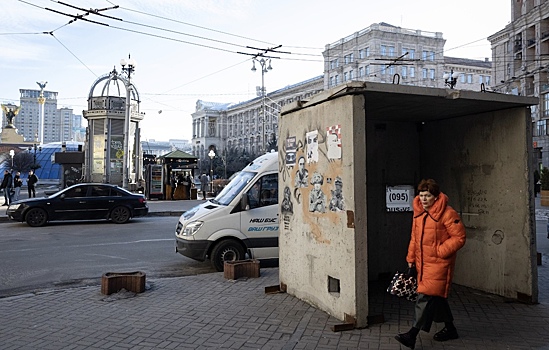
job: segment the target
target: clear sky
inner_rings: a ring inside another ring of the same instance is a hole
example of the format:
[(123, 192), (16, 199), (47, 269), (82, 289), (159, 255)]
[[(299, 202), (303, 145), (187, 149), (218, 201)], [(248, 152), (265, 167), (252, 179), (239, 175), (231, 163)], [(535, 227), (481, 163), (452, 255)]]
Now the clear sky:
[[(383, 22), (409, 29), (443, 33), (446, 42), (444, 55), (476, 59), (491, 58), (490, 44), (486, 38), (504, 28), (510, 21), (510, 1), (494, 0), (463, 0), (456, 2), (429, 0), (358, 1), (354, 0), (280, 0), (274, 1), (252, 0), (62, 0), (67, 6), (52, 0), (2, 0), (0, 15), (0, 103), (19, 103), (19, 89), (38, 89), (37, 81), (47, 81), (46, 90), (58, 92), (58, 107), (71, 107), (78, 115), (86, 108), (89, 90), (97, 78), (112, 71), (114, 66), (120, 72), (120, 59), (130, 56), (138, 63), (132, 79), (141, 95), (141, 111), (146, 113), (142, 126), (142, 139), (167, 140), (171, 138), (188, 139), (192, 137), (191, 117), (198, 99), (214, 102), (241, 102), (256, 97), (256, 87), (261, 85), (260, 69), (252, 73), (251, 57), (237, 52), (254, 54), (264, 49), (282, 45), (278, 50), (292, 54), (271, 54), (281, 58), (272, 60), (272, 70), (264, 75), (267, 93), (323, 74), (323, 51), (325, 46), (375, 23)], [(106, 16), (90, 14), (84, 17), (94, 23), (68, 16), (82, 15), (87, 12), (78, 9), (109, 9), (98, 12)]]

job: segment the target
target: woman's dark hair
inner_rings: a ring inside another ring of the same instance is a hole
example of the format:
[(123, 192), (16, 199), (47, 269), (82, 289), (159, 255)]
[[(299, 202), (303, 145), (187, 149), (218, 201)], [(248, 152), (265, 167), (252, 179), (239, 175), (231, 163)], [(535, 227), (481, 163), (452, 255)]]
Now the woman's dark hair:
[(427, 191), (437, 198), (440, 193), (440, 189), (439, 186), (434, 179), (424, 179), (422, 180), (421, 180), (417, 187), (418, 191), (418, 192)]

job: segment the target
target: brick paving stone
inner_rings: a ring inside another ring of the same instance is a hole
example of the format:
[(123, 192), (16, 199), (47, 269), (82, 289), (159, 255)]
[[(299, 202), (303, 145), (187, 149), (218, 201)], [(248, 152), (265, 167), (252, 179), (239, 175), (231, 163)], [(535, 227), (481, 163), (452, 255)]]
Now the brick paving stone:
[[(413, 304), (385, 294), (382, 283), (370, 285), (370, 309), (372, 313), (383, 314), (386, 323), (371, 325), (365, 329), (334, 333), (329, 328), (341, 321), (286, 293), (264, 295), (264, 286), (278, 285), (278, 269), (262, 269), (260, 278), (227, 282), (220, 273), (149, 281), (150, 289), (131, 298), (108, 298), (100, 294), (98, 286), (60, 290), (0, 299), (2, 349), (54, 349), (63, 348), (86, 349), (236, 349), (240, 350), (377, 349), (400, 349), (399, 345), (393, 338), (395, 334), (408, 330), (413, 319)], [(434, 325), (430, 333), (421, 332), (415, 349), (549, 349), (549, 302), (548, 267), (542, 265), (539, 270), (540, 305), (526, 305), (460, 286), (455, 285), (449, 298), (461, 338), (444, 343), (433, 342), (432, 336), (442, 326)]]

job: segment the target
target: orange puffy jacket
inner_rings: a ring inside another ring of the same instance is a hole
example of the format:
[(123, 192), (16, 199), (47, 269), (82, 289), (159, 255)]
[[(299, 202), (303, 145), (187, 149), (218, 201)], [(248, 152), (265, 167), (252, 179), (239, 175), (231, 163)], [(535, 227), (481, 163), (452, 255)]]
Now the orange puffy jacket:
[(427, 212), (423, 207), (418, 196), (414, 197), (413, 206), (414, 212), (411, 237), (406, 260), (410, 263), (415, 263), (417, 271), (418, 287), (418, 293), (433, 296), (438, 296), (447, 298), (453, 276), (456, 256), (457, 251), (465, 244), (466, 239), (465, 228), (457, 212), (448, 205), (448, 197), (441, 192), (432, 207)]

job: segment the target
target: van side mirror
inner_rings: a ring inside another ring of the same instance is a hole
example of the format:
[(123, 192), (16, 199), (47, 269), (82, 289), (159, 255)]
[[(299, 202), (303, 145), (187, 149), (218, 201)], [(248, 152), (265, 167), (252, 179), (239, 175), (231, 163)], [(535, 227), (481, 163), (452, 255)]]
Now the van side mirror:
[(249, 206), (248, 199), (248, 195), (247, 193), (243, 193), (240, 202), (240, 206), (242, 211), (246, 211), (250, 209)]

